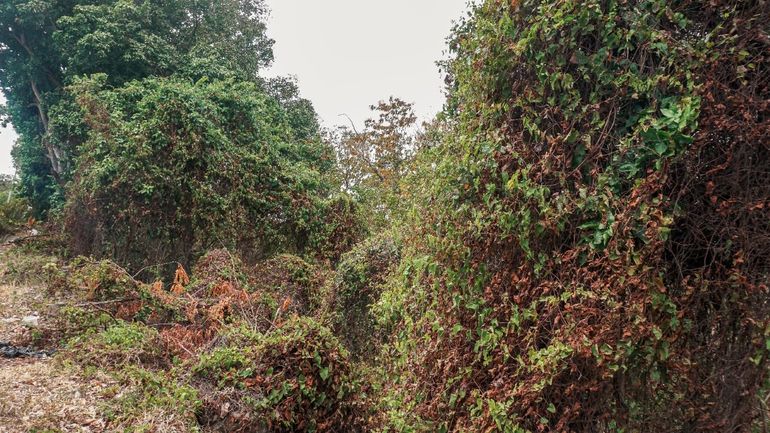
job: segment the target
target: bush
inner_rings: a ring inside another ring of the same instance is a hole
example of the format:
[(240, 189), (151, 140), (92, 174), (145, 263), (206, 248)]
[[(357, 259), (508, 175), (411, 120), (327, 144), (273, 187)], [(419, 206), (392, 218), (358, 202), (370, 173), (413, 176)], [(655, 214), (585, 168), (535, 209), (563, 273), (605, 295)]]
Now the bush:
[(83, 110), (90, 130), (88, 140), (81, 145), (74, 178), (67, 195), (66, 223), (74, 253), (111, 258), (133, 270), (149, 265), (173, 261), (187, 265), (214, 245), (226, 247), (252, 262), (279, 250), (299, 251), (306, 247), (311, 222), (330, 187), (323, 175), (333, 164), (330, 150), (318, 140), (296, 139), (285, 110), (278, 102), (252, 83), (225, 81), (191, 83), (185, 79), (167, 78), (132, 82), (113, 90), (103, 89), (104, 76), (97, 76), (88, 80), (80, 80), (71, 88)]
[(770, 264), (770, 226), (764, 210), (770, 192), (768, 139), (770, 49), (766, 36), (767, 2), (634, 0), (625, 2), (583, 1), (487, 1), (475, 6), (470, 20), (460, 24), (450, 44), (457, 57), (448, 63), (451, 93), (447, 111), (454, 126), (445, 144), (435, 150), (424, 200), (413, 212), (398, 283), (385, 297), (396, 321), (392, 351), (398, 368), (389, 393), (393, 431), (692, 431), (705, 432), (748, 431), (756, 415), (756, 394), (768, 371), (767, 331), (770, 308), (767, 293)]
[(120, 388), (104, 410), (104, 414), (110, 422), (110, 427), (117, 431), (136, 432), (188, 433), (200, 431), (195, 413), (200, 410), (200, 401), (194, 388), (180, 381), (177, 372), (143, 368), (135, 365), (128, 365), (112, 373), (120, 382)]
[(318, 260), (337, 263), (342, 255), (348, 251), (357, 243), (363, 239), (367, 232), (367, 225), (360, 204), (347, 194), (339, 194), (323, 202), (321, 211), (317, 215), (316, 219), (313, 224), (312, 234), (310, 240), (311, 248)]
[(28, 201), (14, 195), (15, 183), (11, 180), (0, 175), (0, 239), (4, 236), (12, 234), (19, 230), (27, 221), (30, 216), (30, 207)]
[(183, 299), (178, 295), (167, 290), (161, 280), (151, 284), (146, 284), (136, 280), (123, 268), (108, 260), (99, 261), (79, 256), (62, 267), (52, 265), (47, 268), (49, 275), (49, 292), (53, 295), (63, 295), (73, 303), (83, 304), (84, 308), (93, 312), (104, 313), (118, 319), (154, 324), (182, 320), (185, 316), (188, 298)]
[(392, 238), (384, 236), (369, 239), (356, 246), (353, 250), (343, 255), (331, 282), (332, 287), (331, 291), (334, 331), (352, 354), (354, 358), (365, 358), (371, 360), (377, 353), (382, 335), (377, 326), (377, 318), (371, 313), (371, 308), (378, 300), (387, 276), (398, 264), (400, 257), (400, 249)]
[(243, 290), (247, 288), (248, 284), (248, 276), (245, 272), (245, 267), (239, 257), (230, 252), (226, 249), (215, 249), (208, 252), (201, 257), (192, 268), (192, 279), (190, 287), (190, 291), (196, 292), (201, 296), (217, 296), (216, 291), (224, 284), (229, 284), (234, 290)]
[(137, 282), (127, 271), (113, 262), (108, 260), (99, 261), (84, 257), (79, 257), (72, 260), (63, 268), (53, 267), (49, 269), (51, 281), (48, 288), (52, 293), (77, 294), (80, 300), (92, 302), (113, 301), (138, 299), (141, 283)]
[[(203, 356), (194, 369), (203, 403), (201, 424), (215, 431), (240, 432), (268, 431), (273, 432), (357, 432), (357, 421), (351, 400), (356, 390), (347, 353), (334, 336), (327, 329), (308, 318), (293, 318), (245, 347), (239, 345), (220, 347)], [(231, 341), (254, 341), (253, 335), (236, 340), (231, 336)]]
[(117, 370), (130, 365), (137, 365), (157, 367), (162, 367), (167, 365), (169, 361), (165, 352), (157, 331), (145, 325), (119, 321), (100, 332), (94, 334), (88, 333), (76, 337), (68, 343), (68, 352), (70, 356), (83, 365)]
[(323, 289), (324, 275), (320, 268), (307, 262), (301, 258), (290, 254), (282, 254), (254, 266), (251, 274), (251, 287), (257, 293), (272, 297), (276, 302), (281, 314), (285, 316), (290, 314), (307, 315), (318, 315), (325, 302), (325, 296)]

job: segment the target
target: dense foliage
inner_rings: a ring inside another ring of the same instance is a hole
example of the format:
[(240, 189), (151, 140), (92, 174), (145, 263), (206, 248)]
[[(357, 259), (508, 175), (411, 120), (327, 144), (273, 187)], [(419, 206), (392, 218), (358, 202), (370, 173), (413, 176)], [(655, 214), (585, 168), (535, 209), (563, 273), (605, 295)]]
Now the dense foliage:
[(66, 212), (68, 232), (74, 239), (75, 252), (107, 256), (133, 268), (170, 261), (188, 263), (199, 254), (213, 247), (227, 247), (240, 252), (251, 261), (276, 251), (302, 251), (310, 238), (310, 224), (330, 188), (322, 175), (331, 168), (334, 159), (320, 142), (298, 139), (281, 104), (252, 83), (229, 81), (200, 81), (194, 83), (181, 79), (150, 79), (109, 90), (103, 88), (104, 75), (90, 80), (79, 81), (73, 89), (90, 131), (76, 162), (77, 171), (69, 188)]
[[(770, 2), (724, 0), (486, 0), (478, 2), (451, 35), (445, 111), (418, 132), (412, 105), (394, 97), (371, 108), (376, 114), (360, 129), (343, 127), (323, 137), (313, 108), (290, 79), (261, 79), (257, 72), (271, 60), (262, 1), (14, 0), (0, 7), (0, 79), (9, 98), (8, 114), (22, 135), (16, 150), (22, 192), (40, 213), (59, 202), (70, 252), (99, 257), (46, 263), (52, 296), (70, 295), (75, 304), (57, 312), (73, 362), (102, 370), (138, 388), (126, 393), (138, 404), (115, 415), (126, 428), (164, 430), (137, 419), (137, 412), (169, 411), (181, 430), (320, 432), (755, 432), (770, 419), (770, 171)], [(18, 222), (23, 199), (0, 197), (0, 235), (10, 210)]]
[(368, 239), (357, 245), (350, 251), (343, 255), (330, 282), (331, 288), (330, 294), (331, 320), (335, 332), (351, 353), (354, 359), (373, 361), (379, 351), (381, 343), (384, 337), (379, 329), (377, 317), (372, 311), (372, 307), (380, 297), (383, 290), (383, 286), (389, 274), (398, 263), (400, 258), (400, 250), (395, 240), (388, 236), (382, 235)]
[(397, 328), (391, 351), (396, 364), (390, 397), (390, 426), (394, 431), (697, 431), (701, 432), (748, 431), (757, 412), (756, 393), (768, 371), (769, 281), (768, 160), (770, 47), (767, 30), (768, 5), (764, 2), (639, 1), (487, 1), (475, 8), (471, 18), (459, 26), (451, 44), (457, 57), (449, 63), (451, 90), (448, 112), (456, 124), (443, 145), (433, 151), (436, 175), (418, 193), (426, 197), (415, 212), (401, 270), (403, 281), (380, 301), (382, 311), (390, 313)]
[(257, 79), (257, 71), (272, 60), (272, 40), (265, 35), (265, 6), (261, 0), (191, 1), (64, 0), (8, 0), (0, 4), (0, 83), (8, 100), (7, 111), (20, 137), (14, 152), (14, 158), (19, 170), (22, 194), (30, 199), (39, 214), (63, 202), (62, 188), (73, 173), (72, 160), (77, 155), (83, 132), (69, 91), (64, 88), (79, 76), (97, 73), (107, 74), (109, 85), (118, 86), (126, 82), (151, 76), (166, 76), (176, 73), (185, 73), (196, 79), (205, 76), (235, 75), (241, 79)]
[(29, 207), (27, 201), (17, 196), (16, 191), (16, 183), (14, 179), (9, 176), (0, 175), (0, 238), (12, 234), (19, 229), (22, 225), (26, 223), (29, 212)]
[(265, 335), (257, 336), (256, 342), (248, 343), (248, 336), (230, 340), (240, 344), (220, 347), (203, 356), (193, 370), (201, 381), (199, 388), (206, 390), (210, 387), (215, 389), (204, 402), (202, 417), (204, 426), (215, 427), (217, 431), (240, 432), (268, 431), (277, 432), (294, 432), (298, 431), (317, 432), (356, 432), (359, 421), (352, 398), (356, 390), (347, 353), (328, 329), (309, 319), (291, 319)]

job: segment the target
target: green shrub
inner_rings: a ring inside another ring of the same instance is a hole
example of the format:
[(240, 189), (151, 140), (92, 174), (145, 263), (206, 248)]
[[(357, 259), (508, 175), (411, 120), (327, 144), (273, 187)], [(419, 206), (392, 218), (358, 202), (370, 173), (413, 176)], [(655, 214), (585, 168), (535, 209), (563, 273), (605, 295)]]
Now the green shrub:
[(0, 241), (4, 236), (12, 234), (19, 230), (28, 220), (31, 215), (28, 201), (15, 195), (16, 184), (13, 180), (0, 174)]
[(53, 293), (60, 293), (65, 295), (76, 294), (81, 301), (118, 301), (122, 299), (138, 299), (141, 284), (135, 280), (126, 270), (109, 260), (103, 260), (99, 261), (84, 257), (77, 257), (62, 267), (50, 267), (49, 272), (49, 290)]
[(55, 263), (47, 266), (46, 271), (48, 278), (48, 290), (50, 294), (66, 300), (68, 304), (81, 305), (83, 310), (94, 314), (106, 314), (116, 319), (154, 324), (183, 320), (188, 299), (183, 299), (167, 291), (161, 280), (151, 285), (138, 281), (124, 269), (108, 259), (99, 261), (90, 258), (78, 257), (61, 266)]
[(318, 140), (297, 139), (282, 105), (253, 83), (201, 80), (195, 83), (179, 78), (147, 79), (109, 90), (103, 87), (105, 77), (97, 76), (91, 79), (78, 81), (71, 89), (84, 111), (90, 130), (88, 140), (81, 146), (74, 179), (68, 191), (65, 213), (67, 229), (74, 253), (109, 257), (131, 269), (172, 261), (189, 265), (197, 257), (214, 246), (230, 248), (250, 262), (280, 250), (301, 250), (306, 246), (313, 220), (330, 187), (323, 175), (333, 164), (329, 149)]
[(252, 268), (250, 284), (254, 292), (271, 296), (276, 302), (282, 316), (293, 314), (318, 316), (321, 312), (321, 308), (325, 305), (325, 295), (323, 290), (324, 272), (317, 266), (309, 263), (300, 257), (288, 254), (281, 254), (266, 261), (258, 263)]
[(68, 306), (64, 306), (58, 312), (56, 319), (57, 323), (56, 330), (60, 333), (61, 337), (65, 341), (75, 337), (86, 338), (92, 335), (103, 331), (117, 323), (116, 319), (111, 315), (106, 312), (100, 311), (93, 311), (83, 308)]
[(70, 356), (82, 365), (110, 369), (120, 369), (130, 365), (138, 365), (154, 367), (162, 367), (168, 364), (168, 360), (158, 333), (155, 329), (142, 324), (117, 321), (99, 333), (87, 333), (74, 338), (68, 344), (68, 352)]
[(310, 240), (311, 249), (319, 260), (337, 263), (342, 255), (348, 251), (366, 236), (367, 228), (366, 217), (359, 203), (347, 194), (338, 194), (322, 202), (322, 208), (313, 224)]
[(181, 379), (179, 372), (173, 369), (169, 371), (149, 369), (134, 365), (128, 365), (113, 373), (119, 381), (121, 389), (103, 408), (104, 415), (110, 422), (111, 428), (126, 432), (154, 432), (185, 433), (200, 432), (200, 427), (195, 416), (201, 407), (201, 403), (196, 390)]
[(0, 250), (0, 281), (7, 284), (15, 284), (36, 285), (47, 282), (50, 279), (52, 271), (57, 268), (60, 259), (45, 249), (39, 247), (32, 242), (25, 242), (24, 244)]
[[(356, 383), (351, 373), (348, 354), (329, 330), (308, 318), (294, 318), (265, 334), (248, 346), (223, 346), (203, 355), (193, 371), (197, 378), (199, 391), (203, 402), (202, 425), (224, 431), (319, 432), (357, 431), (359, 421), (352, 402), (356, 389)], [(246, 336), (241, 342), (252, 339)]]
[(400, 258), (400, 250), (396, 242), (389, 236), (379, 236), (362, 242), (343, 256), (331, 281), (331, 305), (333, 313), (333, 329), (355, 358), (365, 358), (371, 360), (377, 353), (382, 336), (377, 326), (377, 319), (371, 312), (372, 306), (378, 301), (388, 274), (397, 266)]

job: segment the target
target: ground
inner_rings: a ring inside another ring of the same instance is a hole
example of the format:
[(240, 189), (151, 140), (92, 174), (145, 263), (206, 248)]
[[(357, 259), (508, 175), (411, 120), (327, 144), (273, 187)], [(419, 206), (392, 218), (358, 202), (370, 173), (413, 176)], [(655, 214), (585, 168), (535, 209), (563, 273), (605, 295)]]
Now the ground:
[[(100, 408), (115, 390), (115, 384), (109, 377), (95, 373), (86, 375), (78, 367), (65, 363), (54, 357), (9, 359), (0, 357), (0, 433), (52, 432), (108, 432), (106, 420), (101, 417)], [(41, 269), (52, 257), (33, 253), (16, 244), (6, 242), (0, 246), (0, 341), (18, 345), (25, 345), (33, 343), (39, 330), (44, 328), (49, 317), (48, 311), (51, 307), (46, 291)]]
[(106, 432), (107, 422), (101, 418), (99, 408), (113, 384), (107, 377), (84, 377), (73, 367), (60, 366), (54, 359), (21, 359), (17, 360), (0, 360), (0, 433), (42, 432)]

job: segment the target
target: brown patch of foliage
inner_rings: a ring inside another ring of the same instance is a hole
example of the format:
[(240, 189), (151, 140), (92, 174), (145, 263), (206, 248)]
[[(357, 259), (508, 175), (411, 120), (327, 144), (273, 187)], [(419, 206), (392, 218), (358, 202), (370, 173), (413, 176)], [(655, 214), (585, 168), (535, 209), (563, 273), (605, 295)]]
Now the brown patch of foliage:
[(160, 339), (171, 353), (182, 358), (187, 358), (196, 354), (206, 346), (222, 326), (234, 320), (243, 320), (249, 323), (256, 329), (266, 329), (272, 325), (271, 320), (274, 308), (272, 300), (263, 293), (249, 294), (242, 282), (246, 279), (241, 262), (224, 250), (214, 250), (198, 262), (192, 279), (180, 264), (175, 271), (173, 282), (168, 286), (159, 280), (149, 285), (136, 280), (122, 268), (109, 261), (98, 262), (86, 259), (77, 259), (55, 275), (50, 286), (50, 290), (78, 293), (77, 307), (86, 311), (84, 319), (70, 320), (60, 327), (69, 329), (68, 334), (75, 335), (84, 328), (79, 322), (89, 324), (96, 319), (87, 319), (88, 314), (103, 314), (119, 320), (147, 323), (160, 329)]

